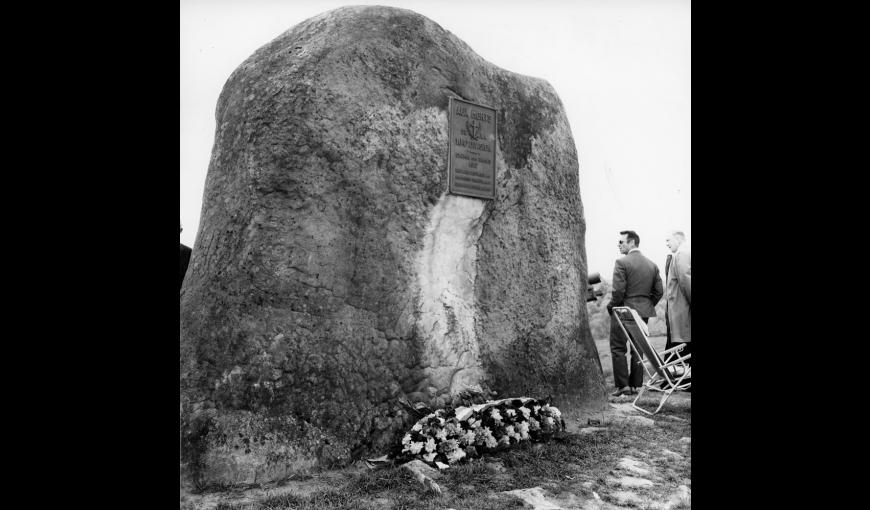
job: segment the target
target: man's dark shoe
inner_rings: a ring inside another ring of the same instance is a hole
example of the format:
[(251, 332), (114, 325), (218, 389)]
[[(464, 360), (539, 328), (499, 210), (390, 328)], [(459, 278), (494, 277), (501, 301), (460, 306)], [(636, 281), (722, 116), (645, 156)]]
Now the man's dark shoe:
[(637, 395), (639, 391), (639, 388), (635, 387), (631, 387), (628, 393), (626, 394), (633, 395)]
[(626, 394), (630, 394), (631, 389), (628, 387), (624, 387), (618, 389), (610, 395), (616, 397), (621, 396)]

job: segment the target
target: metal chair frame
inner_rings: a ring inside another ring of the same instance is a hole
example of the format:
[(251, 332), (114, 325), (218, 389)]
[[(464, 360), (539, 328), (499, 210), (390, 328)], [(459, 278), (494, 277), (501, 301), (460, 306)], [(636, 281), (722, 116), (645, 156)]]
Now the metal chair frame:
[[(684, 362), (691, 358), (691, 354), (684, 355), (680, 354), (685, 345), (681, 344), (658, 353), (649, 341), (648, 332), (646, 325), (636, 311), (628, 307), (613, 307), (613, 317), (627, 338), (635, 356), (640, 356), (640, 350), (636, 344), (641, 343), (641, 348), (647, 355), (643, 357), (643, 368), (647, 375), (646, 380), (634, 401), (632, 407), (650, 415), (656, 414), (674, 391), (687, 389), (691, 387), (691, 366)], [(647, 389), (664, 393), (655, 411), (650, 412), (638, 406), (637, 402)], [(631, 335), (619, 316), (626, 313), (630, 313), (641, 335)], [(683, 374), (678, 374), (681, 368)]]

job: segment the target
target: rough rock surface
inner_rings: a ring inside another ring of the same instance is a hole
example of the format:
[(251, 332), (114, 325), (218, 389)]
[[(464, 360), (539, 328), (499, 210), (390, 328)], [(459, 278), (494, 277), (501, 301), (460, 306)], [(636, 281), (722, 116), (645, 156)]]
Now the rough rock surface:
[(421, 484), (423, 488), (436, 494), (441, 495), (442, 491), (441, 487), (434, 480), (440, 477), (441, 473), (420, 460), (415, 459), (402, 465), (402, 468), (410, 472), (415, 479)]
[(618, 468), (641, 476), (648, 476), (650, 472), (649, 468), (646, 464), (635, 459), (629, 457), (621, 458), (618, 464)]
[[(304, 21), (255, 52), (232, 73), (220, 96), (216, 111), (216, 129), (199, 230), (181, 297), (181, 445), (183, 472), (200, 484), (261, 483), (387, 451), (413, 422), (396, 400), (422, 401), (434, 407), (457, 401), (468, 389), (481, 400), (495, 390), (499, 396), (550, 396), (563, 411), (604, 404), (604, 382), (586, 316), (585, 225), (579, 191), (577, 153), (560, 100), (548, 82), (502, 70), (479, 57), (466, 44), (430, 20), (411, 11), (384, 7), (343, 7)], [(491, 201), (447, 194), (448, 97), (455, 97), (497, 108), (496, 199)]]

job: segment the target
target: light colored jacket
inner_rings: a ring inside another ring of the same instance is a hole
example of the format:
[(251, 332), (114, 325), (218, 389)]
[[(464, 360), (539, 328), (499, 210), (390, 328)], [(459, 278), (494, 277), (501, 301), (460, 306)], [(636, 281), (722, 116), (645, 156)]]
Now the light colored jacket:
[(666, 277), (666, 287), (667, 313), (671, 335), (671, 342), (691, 342), (691, 256), (689, 252), (677, 250), (672, 261)]

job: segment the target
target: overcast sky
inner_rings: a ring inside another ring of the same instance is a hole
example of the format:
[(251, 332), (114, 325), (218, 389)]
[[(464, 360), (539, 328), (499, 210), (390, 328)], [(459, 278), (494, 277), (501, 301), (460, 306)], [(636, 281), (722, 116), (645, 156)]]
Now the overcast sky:
[(192, 247), (198, 230), (204, 187), (214, 136), (214, 113), (219, 93), (232, 71), (256, 50), (291, 27), (322, 12), (345, 5), (385, 5), (410, 9), (426, 16), (467, 43), (480, 56), (503, 69), (547, 80), (555, 88), (565, 107), (579, 156), (580, 186), (587, 224), (586, 247), (590, 273), (597, 270), (607, 279), (611, 278), (620, 230), (633, 229), (641, 236), (641, 251), (663, 268), (667, 249), (663, 241), (670, 229), (682, 229), (691, 241), (691, 159), (690, 0), (422, 0), (337, 1), (323, 0), (180, 0), (181, 141), (180, 149), (180, 200), (181, 242)]

